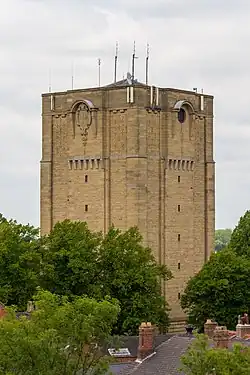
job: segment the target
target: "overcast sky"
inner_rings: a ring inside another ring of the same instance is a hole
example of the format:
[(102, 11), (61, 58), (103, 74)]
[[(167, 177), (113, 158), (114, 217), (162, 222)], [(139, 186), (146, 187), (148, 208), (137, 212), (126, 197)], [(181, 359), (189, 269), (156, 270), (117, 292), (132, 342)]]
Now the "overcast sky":
[(250, 115), (249, 107), (250, 67), (250, 0), (63, 0), (10, 0), (1, 2), (0, 23), (0, 113), (1, 117), (0, 156), (0, 210), (7, 218), (14, 218), (23, 223), (39, 224), (39, 163), (41, 155), (41, 92), (48, 92), (50, 68), (52, 79), (52, 91), (71, 89), (72, 62), (74, 66), (75, 88), (98, 85), (97, 58), (102, 58), (102, 84), (110, 83), (113, 78), (113, 58), (116, 39), (120, 48), (118, 72), (120, 77), (129, 70), (134, 39), (137, 45), (136, 78), (144, 80), (144, 62), (147, 41), (150, 45), (150, 83), (158, 86), (191, 89), (195, 87), (215, 96), (215, 126), (216, 194), (216, 228), (234, 227), (245, 210), (249, 209), (250, 185)]

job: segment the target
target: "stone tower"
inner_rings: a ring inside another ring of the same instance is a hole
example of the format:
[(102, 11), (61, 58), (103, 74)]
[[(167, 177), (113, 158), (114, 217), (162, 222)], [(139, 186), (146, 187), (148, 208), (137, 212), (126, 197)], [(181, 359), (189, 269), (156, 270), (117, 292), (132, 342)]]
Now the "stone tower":
[(111, 224), (124, 230), (132, 226), (138, 226), (146, 244), (152, 248), (158, 262), (167, 265), (175, 277), (162, 288), (172, 310), (171, 317), (176, 321), (183, 319), (184, 315), (179, 305), (181, 295), (188, 279), (201, 269), (202, 265), (209, 257), (214, 245), (215, 207), (215, 176), (213, 154), (213, 96), (175, 89), (150, 87), (136, 81), (132, 82), (129, 78), (106, 87), (42, 94), (42, 149), (41, 172), (41, 234), (49, 233), (56, 222), (66, 219), (87, 221), (91, 229), (106, 232)]

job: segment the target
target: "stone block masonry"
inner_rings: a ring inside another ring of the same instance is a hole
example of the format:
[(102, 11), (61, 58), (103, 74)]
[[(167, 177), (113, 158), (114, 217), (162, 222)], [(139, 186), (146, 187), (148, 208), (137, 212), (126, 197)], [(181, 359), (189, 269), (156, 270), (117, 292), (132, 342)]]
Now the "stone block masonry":
[(184, 319), (185, 315), (180, 307), (180, 299), (189, 278), (199, 271), (213, 250), (215, 218), (215, 176), (213, 154), (213, 96), (175, 89), (153, 89), (137, 82), (132, 85), (125, 80), (117, 85), (112, 85), (104, 87), (45, 94), (42, 97), (42, 149), (41, 172), (41, 234), (49, 233), (56, 222), (66, 219), (87, 221), (90, 229), (106, 233), (111, 224), (124, 230), (134, 226), (138, 227), (143, 236), (145, 244), (151, 247), (158, 262), (167, 265), (175, 276), (163, 288), (163, 292), (171, 308), (171, 319), (176, 320)]

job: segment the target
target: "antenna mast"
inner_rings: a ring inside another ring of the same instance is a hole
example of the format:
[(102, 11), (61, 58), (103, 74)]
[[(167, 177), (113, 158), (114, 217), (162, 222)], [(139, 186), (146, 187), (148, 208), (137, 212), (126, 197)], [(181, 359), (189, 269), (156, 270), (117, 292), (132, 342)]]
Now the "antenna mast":
[(146, 85), (148, 85), (148, 72), (149, 58), (149, 44), (147, 44), (146, 60)]
[(52, 90), (51, 79), (51, 69), (49, 69), (49, 92), (50, 94)]
[(98, 58), (98, 80), (99, 88), (101, 85), (101, 60), (102, 59)]
[(135, 73), (135, 59), (139, 58), (136, 56), (136, 52), (135, 41), (134, 42), (134, 46), (132, 58), (132, 84), (134, 83)]
[(114, 74), (114, 83), (116, 83), (117, 79), (117, 68), (118, 52), (118, 42), (116, 42), (116, 50), (115, 59)]
[(71, 70), (71, 88), (73, 91), (74, 87), (74, 64), (72, 61)]

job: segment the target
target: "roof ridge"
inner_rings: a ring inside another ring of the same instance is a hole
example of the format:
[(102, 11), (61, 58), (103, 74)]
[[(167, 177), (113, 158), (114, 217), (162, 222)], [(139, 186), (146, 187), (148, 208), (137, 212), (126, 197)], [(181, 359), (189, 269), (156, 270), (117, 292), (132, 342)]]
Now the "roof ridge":
[[(144, 363), (154, 355), (156, 354), (156, 351), (153, 351), (155, 352), (145, 358), (143, 361), (137, 362), (136, 362), (137, 364), (132, 370), (130, 373), (130, 375), (132, 375), (140, 366), (141, 365)], [(173, 338), (178, 337), (175, 335), (171, 337), (170, 338), (163, 342), (155, 348), (155, 350), (159, 349), (161, 347), (165, 344), (170, 342)]]

